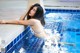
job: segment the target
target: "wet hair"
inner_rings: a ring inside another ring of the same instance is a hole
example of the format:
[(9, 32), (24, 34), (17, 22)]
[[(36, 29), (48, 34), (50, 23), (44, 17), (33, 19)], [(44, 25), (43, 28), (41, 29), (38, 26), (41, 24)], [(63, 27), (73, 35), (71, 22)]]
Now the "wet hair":
[(44, 15), (44, 11), (40, 4), (36, 3), (37, 4), (32, 5), (27, 13), (27, 20), (31, 19), (31, 16), (29, 16), (30, 11), (35, 7), (37, 7), (36, 13), (34, 14), (33, 18), (36, 19), (40, 20), (41, 24), (44, 25), (45, 25)]

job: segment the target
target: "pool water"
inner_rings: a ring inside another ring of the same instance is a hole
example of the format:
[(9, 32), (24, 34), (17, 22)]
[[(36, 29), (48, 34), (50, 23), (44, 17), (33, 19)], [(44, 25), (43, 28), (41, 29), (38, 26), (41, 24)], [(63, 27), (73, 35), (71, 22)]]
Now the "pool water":
[(45, 18), (46, 16), (45, 20), (46, 22), (45, 29), (51, 29), (53, 34), (55, 29), (56, 30), (59, 32), (59, 33), (61, 37), (60, 41), (63, 42), (72, 43), (75, 45), (73, 46), (66, 45), (62, 46), (65, 47), (67, 49), (65, 53), (80, 53), (80, 41), (79, 43), (80, 39), (80, 9), (79, 11), (77, 10), (63, 10), (59, 9), (61, 10), (57, 9), (59, 10), (51, 9), (46, 9), (46, 11)]

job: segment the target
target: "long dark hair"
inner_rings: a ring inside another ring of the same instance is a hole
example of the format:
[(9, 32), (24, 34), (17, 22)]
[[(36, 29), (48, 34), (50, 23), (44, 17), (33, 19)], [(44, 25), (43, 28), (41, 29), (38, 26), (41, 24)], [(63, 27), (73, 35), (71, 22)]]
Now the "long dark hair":
[(32, 17), (35, 19), (41, 20), (40, 21), (42, 25), (45, 25), (44, 16), (44, 11), (40, 4), (36, 3), (37, 4), (32, 5), (27, 13), (27, 20), (31, 19), (31, 16), (29, 16), (29, 13), (31, 9), (32, 11), (33, 7), (37, 7), (37, 10), (34, 16)]

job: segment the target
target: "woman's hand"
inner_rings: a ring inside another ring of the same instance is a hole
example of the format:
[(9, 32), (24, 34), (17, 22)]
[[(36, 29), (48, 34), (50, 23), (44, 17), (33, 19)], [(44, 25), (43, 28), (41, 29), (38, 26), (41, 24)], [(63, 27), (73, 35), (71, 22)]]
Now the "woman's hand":
[(0, 24), (6, 24), (5, 20), (0, 20)]

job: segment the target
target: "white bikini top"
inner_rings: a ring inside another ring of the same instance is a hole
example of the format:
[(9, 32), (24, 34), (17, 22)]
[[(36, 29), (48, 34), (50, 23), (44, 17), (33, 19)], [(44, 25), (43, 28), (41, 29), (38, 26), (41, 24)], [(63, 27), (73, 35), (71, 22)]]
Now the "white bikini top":
[(35, 34), (42, 34), (42, 32), (34, 31), (31, 29), (31, 32)]
[(36, 34), (42, 34), (42, 32), (33, 31), (35, 35)]

